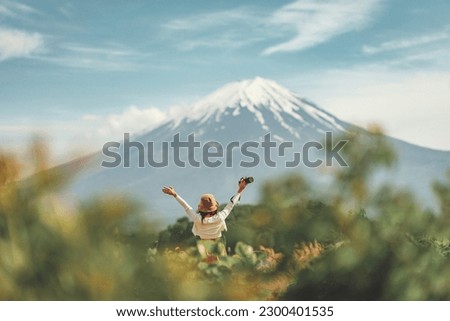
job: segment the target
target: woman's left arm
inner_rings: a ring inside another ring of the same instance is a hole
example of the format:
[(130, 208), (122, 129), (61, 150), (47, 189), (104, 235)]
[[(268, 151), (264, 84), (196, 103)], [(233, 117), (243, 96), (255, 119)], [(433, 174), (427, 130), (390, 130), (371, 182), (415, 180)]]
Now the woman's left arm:
[(239, 200), (241, 196), (241, 194), (245, 188), (247, 184), (244, 180), (241, 180), (239, 183), (238, 190), (235, 195), (231, 198), (229, 203), (227, 204), (223, 210), (218, 213), (218, 216), (222, 218), (222, 219), (226, 219), (231, 212), (233, 208), (237, 203)]

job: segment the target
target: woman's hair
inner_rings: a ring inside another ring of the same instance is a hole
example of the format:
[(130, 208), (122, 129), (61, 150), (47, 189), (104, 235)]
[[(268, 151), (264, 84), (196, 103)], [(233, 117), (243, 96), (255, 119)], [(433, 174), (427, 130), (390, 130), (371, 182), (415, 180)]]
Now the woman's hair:
[(209, 212), (198, 211), (199, 215), (200, 214), (202, 218), (201, 222), (203, 223), (204, 220), (208, 214), (215, 215), (216, 215), (218, 211), (216, 209), (215, 211)]

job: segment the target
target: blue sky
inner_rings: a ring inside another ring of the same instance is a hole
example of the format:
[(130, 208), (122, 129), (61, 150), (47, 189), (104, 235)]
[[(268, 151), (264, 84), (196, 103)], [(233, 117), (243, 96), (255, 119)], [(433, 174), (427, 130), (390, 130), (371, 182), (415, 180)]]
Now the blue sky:
[(33, 132), (41, 134), (51, 142), (57, 155), (93, 150), (114, 137), (120, 137), (124, 130), (131, 131), (154, 125), (166, 117), (166, 112), (181, 105), (187, 105), (228, 82), (259, 76), (271, 79), (313, 101), (342, 119), (364, 126), (373, 122), (379, 122), (390, 135), (424, 146), (450, 150), (450, 24), (450, 2), (446, 0), (373, 0), (207, 1), (119, 0), (59, 1), (44, 0), (24, 1), (0, 0), (0, 148), (20, 150), (25, 147)]

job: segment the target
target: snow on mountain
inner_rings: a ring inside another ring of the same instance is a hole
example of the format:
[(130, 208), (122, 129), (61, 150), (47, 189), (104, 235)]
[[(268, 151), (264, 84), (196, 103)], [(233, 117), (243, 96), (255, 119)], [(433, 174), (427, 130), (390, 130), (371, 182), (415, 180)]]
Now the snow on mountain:
[(236, 109), (233, 115), (238, 117), (240, 108), (246, 108), (252, 112), (257, 112), (257, 108), (263, 108), (278, 112), (283, 111), (300, 120), (302, 120), (295, 111), (300, 108), (301, 102), (298, 96), (274, 82), (263, 78), (257, 77), (258, 78), (230, 83), (217, 90), (202, 100), (194, 104), (186, 117), (197, 120), (203, 118), (210, 117), (212, 113), (218, 114), (220, 112), (224, 112), (226, 108), (231, 108)]
[[(203, 99), (193, 104), (183, 112), (168, 121), (171, 130), (183, 129), (186, 124), (195, 124), (202, 127), (209, 124), (227, 122), (226, 119), (231, 117), (242, 118), (251, 118), (252, 122), (256, 122), (259, 127), (266, 132), (275, 130), (280, 126), (292, 136), (299, 140), (302, 136), (302, 128), (309, 127), (319, 132), (332, 131), (343, 131), (347, 125), (330, 114), (273, 81), (259, 77), (252, 79), (233, 82), (225, 85)], [(246, 127), (251, 123), (247, 122)]]

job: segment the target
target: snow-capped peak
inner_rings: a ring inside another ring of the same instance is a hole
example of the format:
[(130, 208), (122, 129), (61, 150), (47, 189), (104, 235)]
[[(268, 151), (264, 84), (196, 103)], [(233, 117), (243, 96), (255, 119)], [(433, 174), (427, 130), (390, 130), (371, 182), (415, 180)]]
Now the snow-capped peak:
[(253, 79), (243, 80), (227, 84), (193, 105), (189, 112), (189, 118), (194, 119), (215, 113), (218, 111), (222, 111), (227, 108), (247, 108), (252, 111), (256, 108), (268, 108), (280, 111), (291, 112), (300, 101), (299, 97), (290, 91), (271, 80), (266, 79), (259, 77)]
[(264, 130), (268, 130), (265, 118), (269, 112), (277, 122), (296, 136), (299, 136), (298, 131), (285, 123), (286, 117), (290, 117), (303, 124), (313, 127), (327, 127), (325, 128), (344, 130), (337, 119), (331, 115), (315, 106), (307, 102), (296, 94), (285, 88), (273, 81), (259, 77), (252, 79), (243, 80), (226, 84), (203, 99), (195, 103), (188, 108), (185, 113), (178, 114), (172, 121), (173, 128), (177, 127), (183, 120), (192, 121), (197, 121), (201, 124), (211, 119), (215, 121), (220, 122), (223, 115), (231, 113), (234, 116), (238, 116), (242, 109), (246, 109), (254, 115), (256, 121), (260, 123)]

